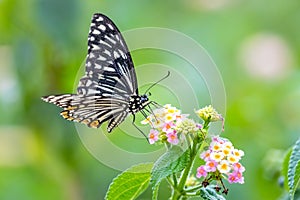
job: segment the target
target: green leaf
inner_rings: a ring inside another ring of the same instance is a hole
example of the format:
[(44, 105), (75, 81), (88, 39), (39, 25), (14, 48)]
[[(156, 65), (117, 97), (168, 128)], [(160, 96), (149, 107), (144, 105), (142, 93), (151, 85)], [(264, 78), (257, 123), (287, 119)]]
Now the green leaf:
[(152, 166), (153, 168), (153, 163), (144, 163), (137, 165), (133, 166), (120, 174), (113, 181), (110, 185), (107, 193), (105, 199), (108, 200), (124, 199), (128, 200), (132, 200), (137, 198), (140, 194), (146, 190), (149, 184), (150, 179), (151, 175), (150, 173)]
[(288, 180), (288, 170), (290, 157), (292, 152), (292, 148), (290, 148), (287, 152), (284, 158), (282, 165), (282, 174), (284, 178), (284, 188), (287, 190), (285, 191), (289, 191)]
[(214, 188), (217, 186), (214, 185), (210, 185), (206, 187), (202, 187), (200, 190), (200, 195), (203, 199), (208, 200), (227, 200), (222, 195), (218, 194)]
[(289, 192), (291, 199), (293, 199), (295, 192), (299, 184), (300, 180), (300, 137), (296, 142), (296, 143), (293, 147), (289, 162), (288, 173), (288, 180)]
[(173, 146), (156, 161), (152, 170), (151, 182), (153, 190), (155, 190), (157, 185), (165, 178), (169, 176), (174, 173), (182, 171), (186, 166), (188, 163), (190, 159), (190, 153), (187, 149), (184, 153), (183, 151), (180, 147), (176, 146)]
[(294, 200), (300, 200), (300, 189), (296, 190), (294, 197)]
[(158, 198), (159, 184), (158, 184), (154, 187), (156, 188), (153, 188), (152, 196), (152, 200), (157, 200)]
[[(294, 196), (296, 191), (300, 183), (300, 160), (299, 160), (295, 169), (294, 184), (294, 188), (291, 188), (294, 190), (292, 191), (293, 193)], [(294, 199), (296, 199), (295, 195), (294, 197)]]

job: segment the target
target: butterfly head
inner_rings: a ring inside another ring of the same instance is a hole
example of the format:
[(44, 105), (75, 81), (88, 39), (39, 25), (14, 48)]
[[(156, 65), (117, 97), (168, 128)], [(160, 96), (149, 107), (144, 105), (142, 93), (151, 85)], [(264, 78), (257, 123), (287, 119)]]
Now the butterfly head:
[(149, 99), (147, 95), (145, 94), (144, 94), (140, 96), (141, 100), (141, 103), (145, 103), (145, 102), (149, 101)]

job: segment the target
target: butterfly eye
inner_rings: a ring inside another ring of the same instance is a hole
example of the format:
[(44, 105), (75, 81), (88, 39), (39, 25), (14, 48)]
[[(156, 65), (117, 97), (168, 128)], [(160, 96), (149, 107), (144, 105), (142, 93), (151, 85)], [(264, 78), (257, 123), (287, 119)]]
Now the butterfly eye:
[(148, 92), (148, 96), (151, 96), (151, 92)]
[(141, 95), (141, 101), (144, 102), (148, 101), (148, 99), (147, 95), (143, 94), (145, 95)]

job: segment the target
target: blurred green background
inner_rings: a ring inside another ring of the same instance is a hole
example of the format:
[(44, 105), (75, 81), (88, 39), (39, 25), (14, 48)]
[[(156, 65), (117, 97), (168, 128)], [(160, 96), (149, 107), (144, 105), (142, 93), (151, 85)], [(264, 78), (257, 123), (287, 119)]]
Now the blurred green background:
[[(278, 199), (282, 192), (277, 180), (283, 151), (291, 146), (299, 135), (300, 121), (300, 75), (299, 71), (300, 37), (300, 1), (296, 0), (251, 0), (184, 0), (162, 1), (132, 0), (122, 1), (112, 0), (108, 1), (50, 0), (0, 0), (0, 158), (0, 199), (6, 200), (21, 199), (27, 200), (50, 199), (90, 200), (103, 199), (110, 182), (120, 172), (104, 165), (93, 157), (82, 144), (73, 124), (62, 119), (58, 114), (60, 109), (41, 101), (40, 96), (55, 93), (66, 93), (72, 91), (77, 72), (85, 58), (87, 51), (87, 35), (92, 14), (98, 12), (110, 16), (122, 31), (140, 27), (162, 27), (177, 30), (191, 37), (203, 46), (209, 53), (219, 69), (225, 85), (227, 98), (226, 130), (223, 136), (229, 138), (237, 148), (245, 150), (245, 156), (242, 162), (246, 168), (244, 185), (228, 185), (230, 189), (228, 200), (249, 200), (258, 199), (269, 200)], [(146, 53), (133, 53), (133, 60), (138, 63), (144, 60), (159, 62), (160, 57), (154, 58)], [(165, 187), (160, 190), (160, 199), (167, 199), (169, 189)], [(139, 199), (151, 199), (149, 190)], [(118, 143), (132, 147), (131, 143), (123, 143), (121, 135)], [(168, 97), (161, 94), (161, 101), (167, 102)], [(122, 134), (115, 130), (115, 137)], [(143, 79), (143, 74), (139, 74), (139, 79)], [(202, 106), (210, 102), (204, 102)]]

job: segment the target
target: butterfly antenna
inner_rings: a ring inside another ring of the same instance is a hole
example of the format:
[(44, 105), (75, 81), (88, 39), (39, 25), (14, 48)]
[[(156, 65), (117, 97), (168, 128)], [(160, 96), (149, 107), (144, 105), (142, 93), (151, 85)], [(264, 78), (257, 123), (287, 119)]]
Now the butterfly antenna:
[(169, 70), (166, 76), (165, 76), (161, 79), (154, 83), (146, 90), (145, 94), (147, 94), (147, 93), (149, 90), (160, 82), (167, 78), (168, 76), (169, 78), (170, 72)]

